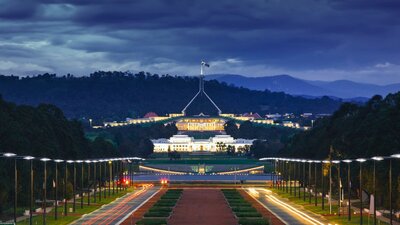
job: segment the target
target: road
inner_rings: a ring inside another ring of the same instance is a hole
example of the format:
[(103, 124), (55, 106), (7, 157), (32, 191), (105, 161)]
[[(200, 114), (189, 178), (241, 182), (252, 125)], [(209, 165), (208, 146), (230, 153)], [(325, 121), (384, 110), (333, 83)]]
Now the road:
[(136, 191), (125, 195), (93, 212), (82, 217), (70, 224), (79, 225), (104, 225), (113, 224), (117, 225), (124, 221), (129, 215), (137, 209), (161, 189), (158, 187), (149, 186), (141, 190)]
[(246, 188), (245, 191), (246, 191), (261, 204), (274, 214), (285, 223), (289, 225), (319, 225), (328, 224), (328, 222), (319, 216), (312, 213), (308, 212), (303, 209), (280, 198), (275, 194), (268, 190), (264, 188)]

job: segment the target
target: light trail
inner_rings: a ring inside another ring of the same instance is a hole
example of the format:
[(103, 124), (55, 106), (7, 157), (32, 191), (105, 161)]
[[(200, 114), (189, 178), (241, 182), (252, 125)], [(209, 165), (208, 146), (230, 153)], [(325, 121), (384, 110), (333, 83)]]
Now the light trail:
[(159, 169), (151, 167), (140, 165), (139, 168), (142, 169), (151, 171), (156, 172), (168, 174), (173, 174), (184, 175), (188, 173), (185, 172), (173, 171), (161, 169)]
[(256, 166), (258, 167), (254, 167), (238, 170), (232, 171), (222, 172), (218, 172), (215, 174), (222, 175), (232, 174), (239, 173), (247, 172), (258, 169), (262, 169), (265, 167), (263, 166)]
[[(101, 224), (105, 223), (108, 224), (108, 222), (112, 222), (125, 212), (129, 210), (129, 207), (126, 206), (126, 202), (127, 203), (138, 196), (139, 195), (148, 190), (147, 189), (147, 188), (153, 186), (151, 185), (143, 185), (143, 189), (138, 191), (130, 196), (130, 197), (125, 199), (118, 204), (118, 205), (107, 211), (99, 214), (85, 222), (82, 224), (88, 225), (97, 224)], [(107, 219), (102, 221), (101, 220), (101, 219), (107, 217)]]
[[(265, 195), (265, 197), (269, 199), (271, 201), (283, 207), (289, 211), (295, 214), (305, 220), (314, 225), (325, 225), (325, 224), (312, 217), (301, 211), (286, 203), (280, 200), (273, 196), (269, 195)], [(266, 189), (265, 189), (266, 191), (268, 190)]]

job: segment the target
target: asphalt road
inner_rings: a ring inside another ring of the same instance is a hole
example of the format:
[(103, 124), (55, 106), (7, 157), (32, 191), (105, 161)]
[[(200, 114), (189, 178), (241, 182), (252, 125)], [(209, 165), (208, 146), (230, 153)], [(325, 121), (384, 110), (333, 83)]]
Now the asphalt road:
[(124, 221), (132, 212), (140, 207), (145, 201), (149, 199), (160, 190), (160, 188), (151, 186), (144, 189), (129, 193), (91, 213), (86, 215), (70, 224), (79, 225), (98, 225), (115, 224), (117, 225)]
[(285, 223), (289, 225), (317, 225), (328, 224), (326, 221), (311, 213), (305, 211), (299, 207), (293, 204), (290, 204), (286, 201), (277, 197), (277, 195), (273, 194), (266, 189), (262, 188), (258, 188), (248, 189), (244, 189), (252, 196), (257, 200), (270, 211), (276, 215), (280, 219)]

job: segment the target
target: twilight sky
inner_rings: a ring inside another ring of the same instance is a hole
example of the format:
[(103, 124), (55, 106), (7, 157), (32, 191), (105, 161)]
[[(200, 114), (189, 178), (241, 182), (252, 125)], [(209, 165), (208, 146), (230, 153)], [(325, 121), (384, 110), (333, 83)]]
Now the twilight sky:
[(400, 0), (245, 0), (241, 1), (227, 0), (148, 0), (138, 1), (116, 0), (0, 0), (0, 74), (31, 75), (46, 72), (56, 73), (62, 75), (69, 73), (79, 76), (87, 75), (96, 70), (146, 71), (160, 74), (195, 75), (199, 73), (199, 64), (201, 59), (209, 60), (211, 66), (206, 73), (229, 73), (253, 76), (288, 74), (302, 79), (319, 80), (330, 80), (345, 79), (369, 83), (384, 84), (400, 82)]

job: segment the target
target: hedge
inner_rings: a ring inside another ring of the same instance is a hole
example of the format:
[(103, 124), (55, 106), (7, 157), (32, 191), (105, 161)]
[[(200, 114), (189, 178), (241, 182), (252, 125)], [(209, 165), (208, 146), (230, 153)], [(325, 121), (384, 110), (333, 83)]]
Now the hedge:
[(263, 218), (239, 218), (239, 221), (238, 221), (240, 225), (269, 225), (269, 222)]
[(171, 212), (167, 212), (159, 211), (155, 212), (149, 211), (145, 213), (144, 216), (145, 217), (169, 217)]
[(165, 225), (167, 224), (167, 220), (165, 219), (155, 219), (146, 218), (142, 219), (135, 223), (138, 225)]
[(262, 215), (258, 212), (235, 212), (236, 216), (239, 217), (261, 217)]

